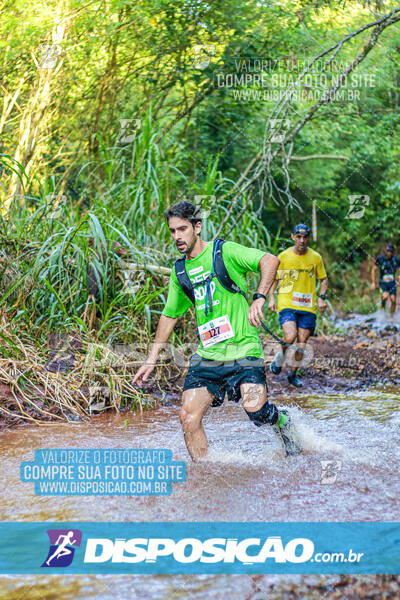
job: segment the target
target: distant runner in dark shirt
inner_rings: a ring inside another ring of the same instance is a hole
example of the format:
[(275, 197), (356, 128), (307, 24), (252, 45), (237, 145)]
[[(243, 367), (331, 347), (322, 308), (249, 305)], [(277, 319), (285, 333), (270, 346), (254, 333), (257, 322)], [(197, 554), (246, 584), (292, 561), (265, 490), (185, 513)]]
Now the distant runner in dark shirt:
[(389, 297), (391, 302), (390, 311), (392, 316), (395, 312), (396, 308), (396, 295), (397, 291), (395, 278), (397, 269), (400, 269), (400, 260), (394, 254), (394, 247), (392, 244), (388, 244), (385, 250), (385, 254), (378, 256), (372, 268), (371, 277), (371, 289), (375, 290), (377, 286), (375, 282), (375, 273), (378, 268), (379, 270), (379, 285), (382, 291), (381, 302), (383, 308), (385, 308), (386, 302)]

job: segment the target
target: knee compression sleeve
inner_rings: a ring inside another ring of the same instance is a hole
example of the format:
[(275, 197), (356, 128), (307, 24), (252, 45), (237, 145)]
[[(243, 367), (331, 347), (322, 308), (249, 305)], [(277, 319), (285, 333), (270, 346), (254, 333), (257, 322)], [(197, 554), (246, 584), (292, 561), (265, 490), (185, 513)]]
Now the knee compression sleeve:
[(267, 402), (261, 409), (255, 412), (246, 412), (250, 420), (258, 427), (268, 423), (268, 424), (273, 425), (277, 423), (279, 413), (275, 405)]

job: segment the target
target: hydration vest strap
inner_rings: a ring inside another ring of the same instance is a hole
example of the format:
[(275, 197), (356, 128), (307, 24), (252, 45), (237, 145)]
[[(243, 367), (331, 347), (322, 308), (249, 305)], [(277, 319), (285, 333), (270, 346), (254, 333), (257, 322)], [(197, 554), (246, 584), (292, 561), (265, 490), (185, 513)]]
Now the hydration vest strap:
[(182, 257), (175, 262), (175, 270), (176, 276), (181, 287), (183, 291), (187, 296), (192, 303), (195, 304), (194, 290), (193, 286), (186, 271), (185, 264), (185, 257)]
[(216, 244), (215, 259), (215, 274), (219, 282), (224, 288), (233, 293), (239, 293), (246, 297), (245, 293), (233, 280), (230, 276), (223, 260), (222, 251), (222, 246), (226, 240), (220, 239), (216, 239), (214, 243)]
[(211, 274), (203, 280), (193, 285), (186, 272), (185, 257), (178, 259), (175, 263), (175, 271), (179, 284), (186, 295), (193, 304), (195, 303), (194, 290), (195, 287), (206, 284), (205, 313), (208, 314), (208, 305), (210, 305), (210, 313), (213, 309), (211, 282), (213, 277), (217, 277), (218, 281), (224, 288), (232, 293), (239, 293), (246, 297), (245, 292), (233, 281), (228, 272), (224, 263), (222, 255), (222, 246), (226, 240), (217, 238), (213, 244), (213, 260)]
[[(215, 275), (215, 269), (216, 257), (218, 249), (222, 244), (222, 240), (218, 239), (214, 241), (213, 248), (213, 256), (212, 269), (210, 274), (207, 278), (205, 304), (205, 315), (207, 316), (209, 312), (213, 312), (213, 303), (212, 290), (211, 286), (212, 280)], [(210, 308), (208, 311), (208, 304)]]

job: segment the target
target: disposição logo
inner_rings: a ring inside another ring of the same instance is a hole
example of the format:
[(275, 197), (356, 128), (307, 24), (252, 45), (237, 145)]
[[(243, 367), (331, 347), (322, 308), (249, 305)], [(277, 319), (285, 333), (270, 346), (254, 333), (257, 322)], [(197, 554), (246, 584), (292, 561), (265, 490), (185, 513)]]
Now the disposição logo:
[(49, 537), (50, 547), (46, 558), (41, 567), (67, 567), (72, 563), (76, 547), (80, 547), (82, 539), (82, 532), (77, 529), (51, 529), (46, 531)]

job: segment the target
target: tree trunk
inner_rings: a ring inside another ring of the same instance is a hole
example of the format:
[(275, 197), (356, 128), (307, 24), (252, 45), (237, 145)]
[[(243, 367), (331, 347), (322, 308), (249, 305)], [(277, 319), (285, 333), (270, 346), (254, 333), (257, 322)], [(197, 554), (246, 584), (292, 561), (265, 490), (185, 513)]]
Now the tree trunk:
[[(41, 45), (41, 55), (36, 61), (37, 75), (33, 83), (31, 96), (24, 109), (20, 122), (19, 132), (13, 159), (21, 164), (27, 179), (39, 161), (41, 147), (40, 142), (46, 122), (47, 112), (52, 102), (52, 94), (62, 62), (61, 49), (61, 44), (65, 36), (66, 27), (64, 21), (55, 23), (52, 32), (52, 44)], [(22, 184), (16, 173), (12, 173), (8, 189), (6, 204), (7, 209), (15, 197), (22, 207), (24, 201)]]

